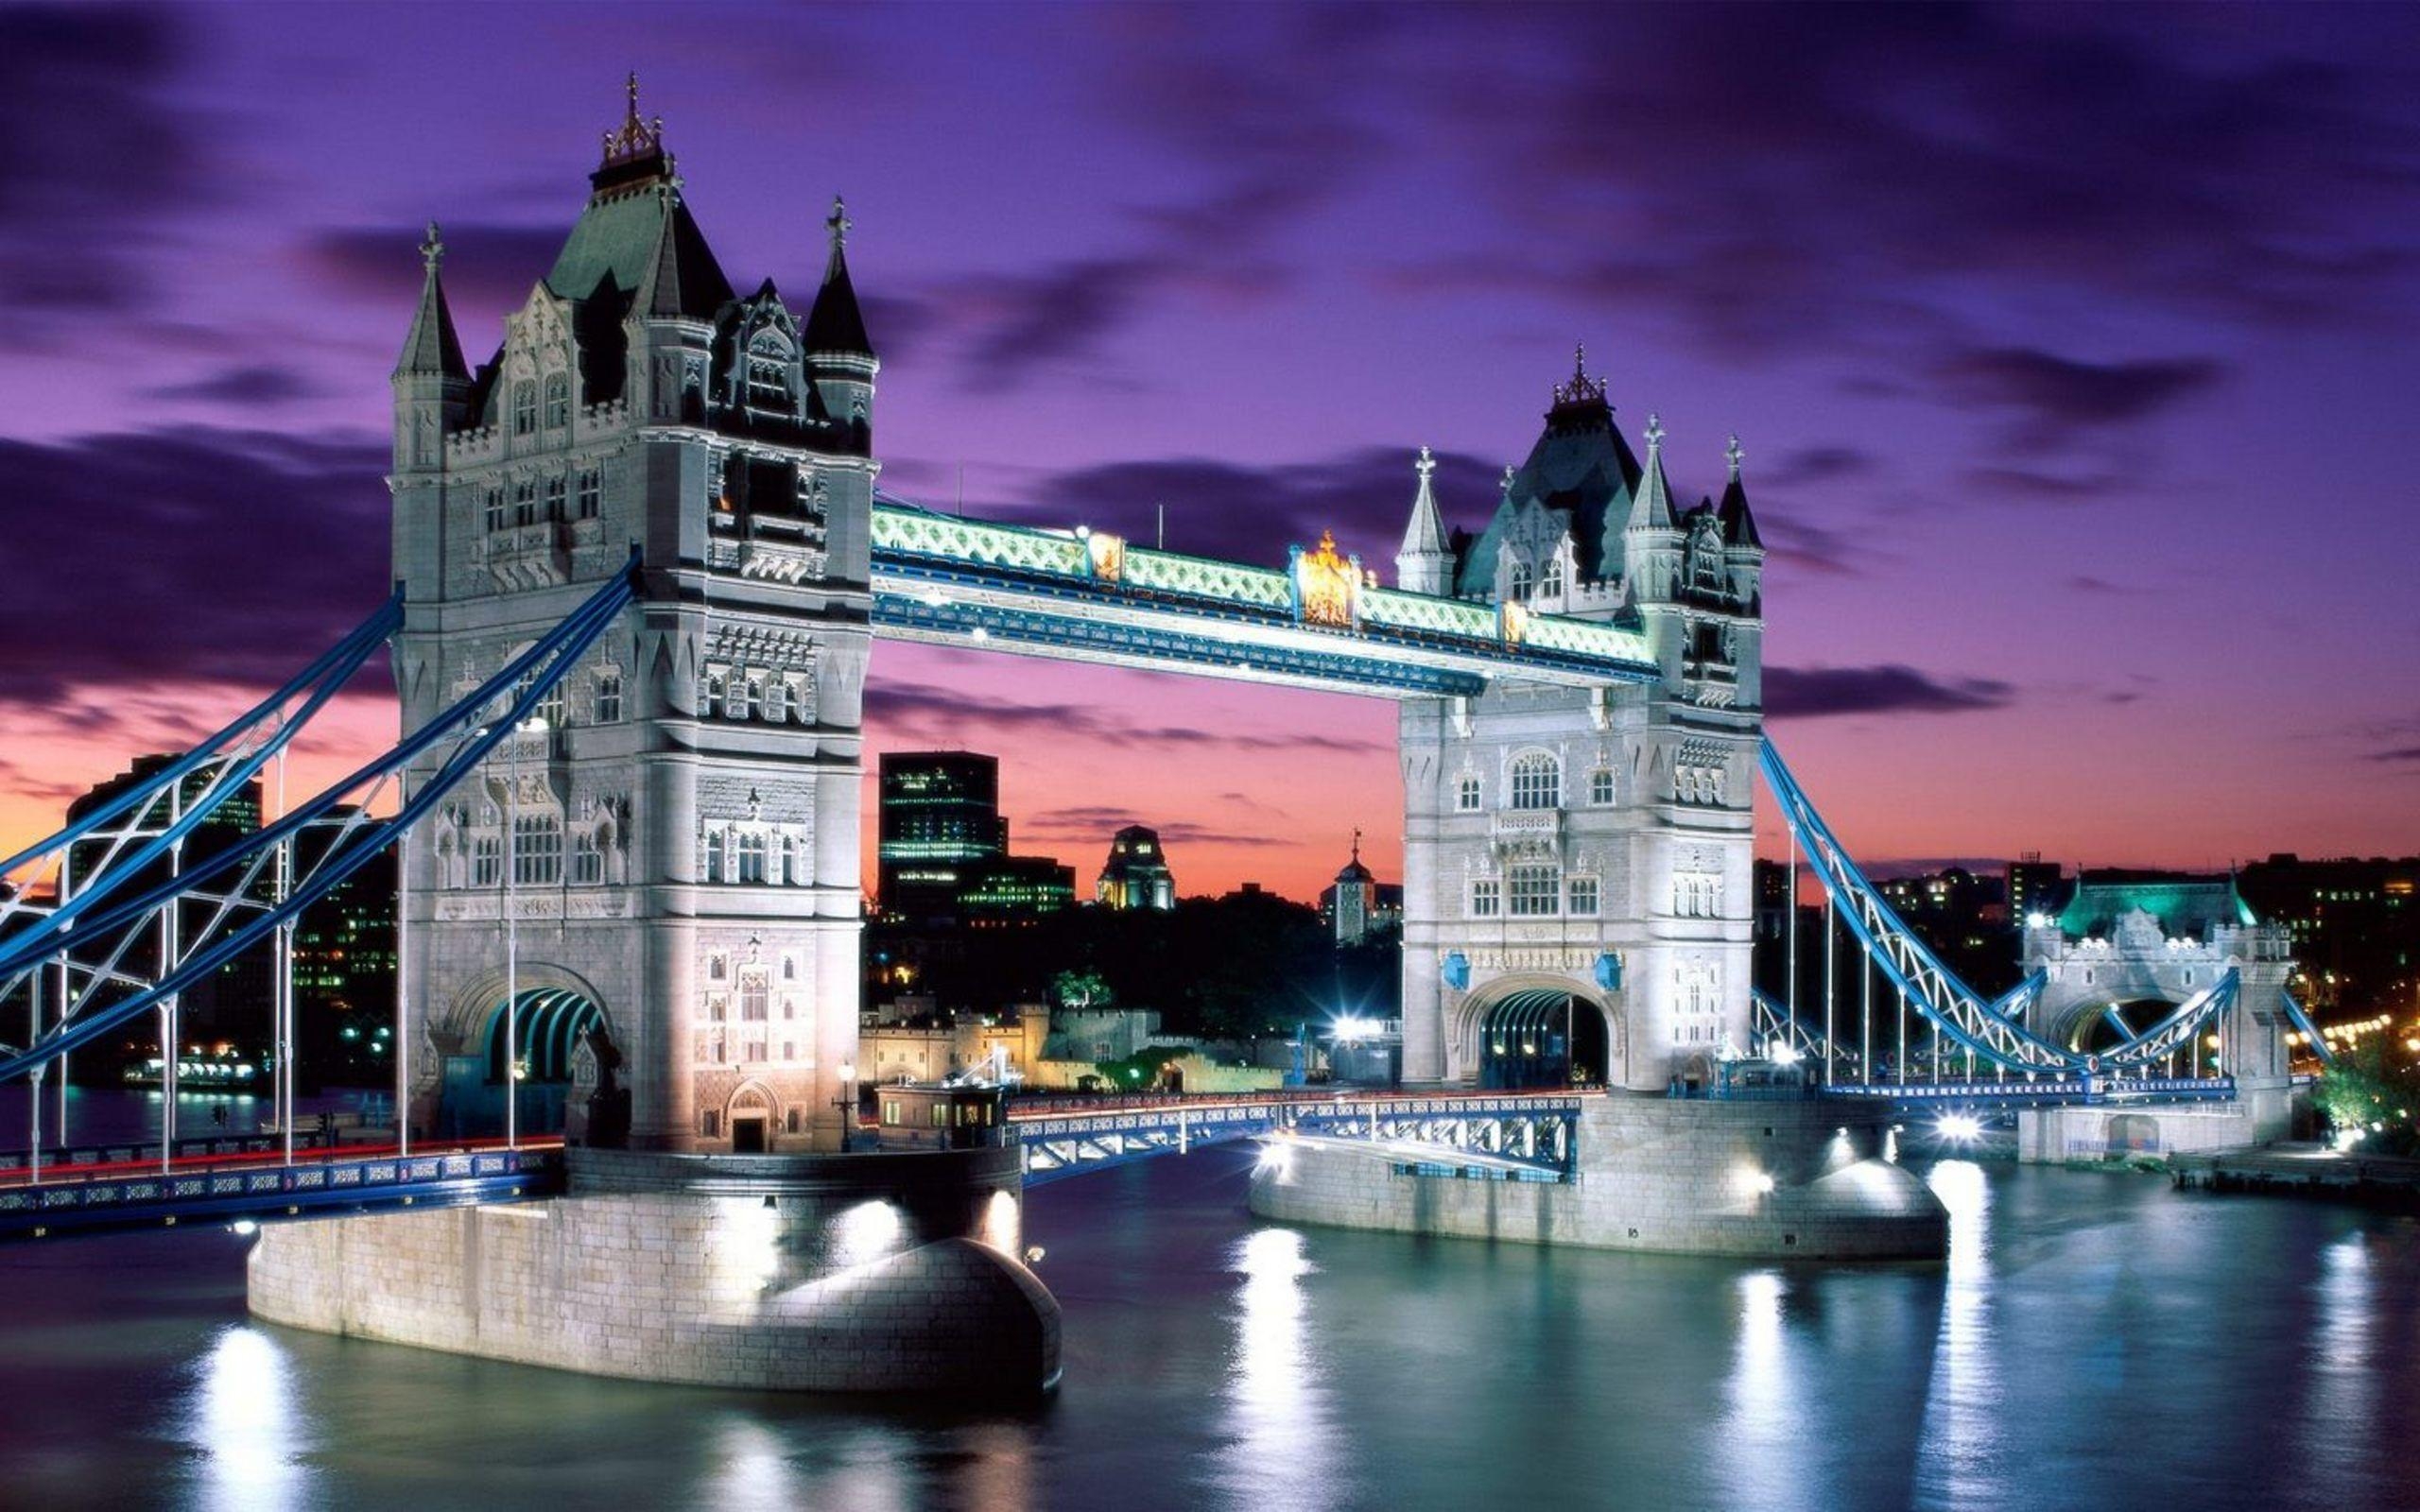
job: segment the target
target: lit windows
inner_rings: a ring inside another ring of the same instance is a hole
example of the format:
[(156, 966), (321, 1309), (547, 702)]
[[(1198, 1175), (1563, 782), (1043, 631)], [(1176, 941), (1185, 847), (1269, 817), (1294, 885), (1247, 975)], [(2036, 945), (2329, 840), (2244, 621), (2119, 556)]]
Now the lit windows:
[(1495, 878), (1475, 879), (1470, 885), (1470, 913), (1473, 917), (1491, 918), (1497, 916), (1500, 911), (1500, 885)]
[(1460, 780), (1457, 789), (1456, 808), (1460, 812), (1476, 812), (1480, 809), (1482, 800), (1482, 783), (1478, 776), (1464, 776)]
[(763, 884), (767, 879), (767, 836), (760, 830), (740, 833), (736, 837), (734, 853), (734, 881), (744, 884)]
[(594, 832), (583, 832), (575, 837), (572, 853), (570, 881), (575, 885), (588, 885), (601, 884), (603, 880), (603, 850), (600, 836)]
[(561, 428), (569, 422), (569, 387), (567, 374), (557, 372), (548, 375), (544, 381), (544, 423), (550, 429)]
[(562, 831), (560, 818), (552, 814), (524, 814), (515, 816), (513, 826), (514, 850), (513, 875), (517, 885), (552, 885), (560, 882), (562, 854)]
[(1597, 767), (1589, 775), (1588, 800), (1592, 805), (1604, 806), (1613, 804), (1616, 800), (1616, 780), (1614, 771), (1609, 767)]
[(1518, 757), (1512, 765), (1512, 807), (1516, 810), (1546, 810), (1559, 807), (1561, 800), (1560, 762), (1547, 753), (1533, 752)]
[(1523, 865), (1508, 868), (1507, 894), (1510, 914), (1515, 917), (1551, 917), (1559, 911), (1561, 881), (1557, 868), (1551, 866)]
[(523, 380), (512, 387), (512, 431), (517, 437), (533, 434), (537, 427), (538, 401), (536, 384)]
[(1575, 876), (1567, 879), (1567, 913), (1577, 917), (1594, 917), (1599, 913), (1599, 882), (1595, 876)]

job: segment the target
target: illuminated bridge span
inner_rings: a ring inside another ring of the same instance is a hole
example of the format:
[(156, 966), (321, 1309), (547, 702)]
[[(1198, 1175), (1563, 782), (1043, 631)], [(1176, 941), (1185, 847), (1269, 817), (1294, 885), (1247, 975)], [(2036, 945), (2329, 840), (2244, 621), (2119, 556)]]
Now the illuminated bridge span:
[(1329, 539), (1313, 551), (1295, 547), (1288, 569), (1277, 570), (1143, 548), (1112, 535), (1087, 529), (1046, 530), (944, 516), (883, 494), (872, 509), (872, 551), (875, 628), (885, 637), (1386, 696), (1477, 696), (1496, 679), (1586, 688), (1653, 681), (1659, 674), (1651, 647), (1636, 629), (1527, 610), (1519, 602), (1495, 605), (1375, 586), (1357, 557), (1340, 556)]

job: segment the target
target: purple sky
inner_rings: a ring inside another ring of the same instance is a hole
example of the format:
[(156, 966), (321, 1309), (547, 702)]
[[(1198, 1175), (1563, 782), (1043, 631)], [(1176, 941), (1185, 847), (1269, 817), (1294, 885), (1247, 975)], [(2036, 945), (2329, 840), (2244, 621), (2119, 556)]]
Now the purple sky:
[[(385, 381), (410, 311), (422, 222), (446, 223), (449, 292), (475, 360), (553, 256), (633, 66), (733, 281), (811, 293), (830, 194), (849, 195), (853, 266), (885, 365), (875, 420), (888, 487), (977, 512), (1147, 533), (1163, 502), (1172, 547), (1272, 563), (1324, 526), (1389, 571), (1420, 443), (1437, 447), (1448, 515), (1477, 528), (1582, 338), (1633, 434), (1660, 410), (1677, 489), (1706, 490), (1737, 429), (1766, 539), (1775, 733), (1841, 833), (1870, 858), (2005, 854), (2204, 866), (2266, 853), (2420, 850), (2420, 446), (2410, 418), (2420, 382), (2420, 10), (2316, 8), (1446, 9), (885, 8), (839, 11), (566, 5), (0, 10), (0, 89), (12, 106), (0, 185), (0, 524), (11, 587), (0, 609), (0, 844), (49, 828), (62, 796), (232, 708), (360, 615), (385, 582)], [(1399, 814), (1389, 705), (883, 646), (872, 715), (876, 746), (962, 744), (998, 751), (1020, 841), (1091, 868), (1127, 816), (1161, 824), (1187, 892), (1253, 878), (1305, 895), (1362, 825), (1391, 875)], [(371, 694), (341, 711), (327, 757), (355, 755), (392, 723)]]

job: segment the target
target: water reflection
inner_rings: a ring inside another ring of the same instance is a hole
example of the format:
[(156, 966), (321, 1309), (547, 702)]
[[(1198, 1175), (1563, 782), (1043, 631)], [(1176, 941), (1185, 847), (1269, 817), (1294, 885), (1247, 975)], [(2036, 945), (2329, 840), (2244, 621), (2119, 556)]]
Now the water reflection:
[(2362, 1233), (2345, 1234), (2322, 1249), (2312, 1290), (2315, 1311), (2308, 1343), (2309, 1377), (2305, 1427), (2308, 1459), (2320, 1471), (2314, 1489), (2335, 1489), (2327, 1484), (2338, 1478), (2346, 1458), (2361, 1455), (2382, 1404), (2378, 1400), (2375, 1332), (2379, 1314), (2371, 1254)]
[(201, 1364), (191, 1435), (201, 1453), (202, 1505), (233, 1512), (255, 1512), (299, 1504), (304, 1477), (289, 1363), (280, 1344), (250, 1326), (233, 1326), (222, 1331)]
[(1949, 1244), (1940, 1329), (1925, 1409), (1920, 1451), (1935, 1503), (1955, 1508), (1985, 1504), (2006, 1497), (2010, 1489), (2000, 1479), (2009, 1469), (1997, 1457), (2002, 1388), (1994, 1366), (1995, 1342), (1989, 1273), (1991, 1190), (1981, 1166), (1967, 1160), (1942, 1160), (1933, 1166), (1926, 1181), (1950, 1213)]
[(1736, 1282), (1738, 1309), (1733, 1368), (1725, 1386), (1729, 1405), (1722, 1440), (1726, 1451), (1722, 1463), (1732, 1481), (1730, 1504), (1783, 1508), (1807, 1505), (1812, 1482), (1775, 1471), (1790, 1461), (1790, 1451), (1804, 1439), (1809, 1403), (1798, 1400), (1798, 1384), (1784, 1316), (1789, 1283), (1782, 1272), (1766, 1267), (1742, 1274)]
[(1312, 1272), (1304, 1234), (1287, 1228), (1258, 1228), (1236, 1244), (1230, 1264), (1244, 1280), (1236, 1297), (1236, 1338), (1225, 1388), (1227, 1435), (1215, 1479), (1239, 1502), (1257, 1507), (1328, 1507), (1340, 1499), (1329, 1490), (1338, 1449), (1307, 1331), (1304, 1278)]

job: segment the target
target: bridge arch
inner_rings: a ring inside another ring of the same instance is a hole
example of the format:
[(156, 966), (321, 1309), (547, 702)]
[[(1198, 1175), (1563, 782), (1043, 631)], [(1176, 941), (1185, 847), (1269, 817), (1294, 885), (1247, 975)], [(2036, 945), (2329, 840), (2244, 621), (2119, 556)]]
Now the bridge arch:
[(596, 1089), (597, 1070), (590, 1036), (600, 1031), (609, 1044), (627, 1046), (599, 991), (579, 974), (546, 962), (520, 964), (514, 972), (512, 1011), (508, 1013), (505, 974), (499, 971), (479, 977), (456, 997), (445, 1018), (460, 1027), (454, 1039), (454, 1053), (444, 1056), (440, 1129), (459, 1137), (502, 1132), (508, 1086), (517, 1102), (515, 1125), (521, 1134), (579, 1133), (584, 1128), (588, 1095)]
[(1474, 1079), (1480, 1088), (1515, 1089), (1619, 1082), (1628, 1053), (1626, 1027), (1620, 1011), (1604, 997), (1570, 978), (1549, 974), (1518, 974), (1498, 978), (1472, 991), (1456, 1012), (1456, 1035), (1467, 1048)]
[(2105, 1051), (2141, 1034), (2169, 1017), (2188, 998), (2153, 989), (2122, 995), (2105, 994), (2068, 1005), (2050, 1019), (2048, 1040), (2067, 1049), (2090, 1053)]

